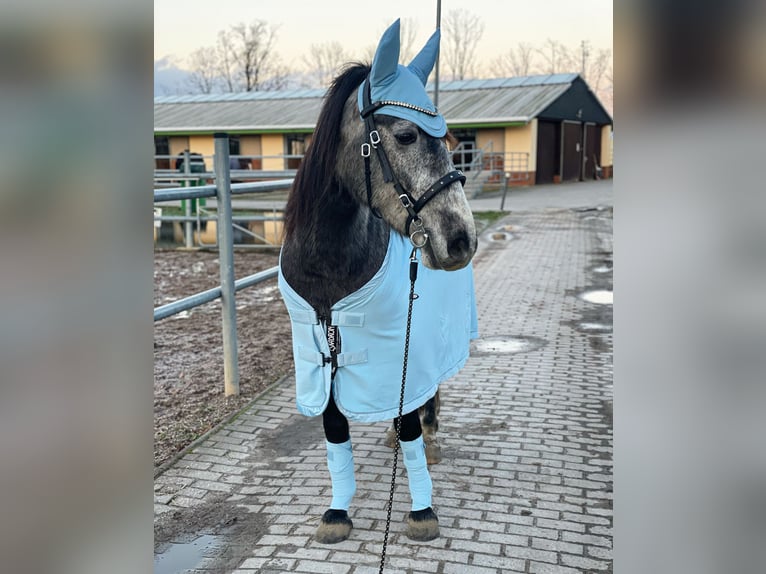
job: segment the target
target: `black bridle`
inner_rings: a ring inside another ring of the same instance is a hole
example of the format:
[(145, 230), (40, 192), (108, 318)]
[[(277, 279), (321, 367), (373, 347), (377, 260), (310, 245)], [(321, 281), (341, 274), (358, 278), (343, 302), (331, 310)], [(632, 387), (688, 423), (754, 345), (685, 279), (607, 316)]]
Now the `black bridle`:
[[(436, 116), (438, 113), (403, 102), (386, 100), (375, 102), (371, 102), (369, 77), (362, 86), (363, 94), (363, 108), (361, 112), (361, 117), (364, 122), (369, 141), (362, 144), (361, 153), (365, 162), (365, 178), (368, 203), (375, 217), (381, 217), (379, 213), (372, 205), (372, 196), (370, 162), (371, 149), (376, 150), (386, 184), (392, 182), (401, 203), (408, 213), (408, 217), (405, 230), (414, 248), (422, 248), (428, 240), (428, 235), (419, 214), (423, 207), (441, 191), (456, 181), (460, 180), (462, 185), (467, 180), (462, 171), (456, 169), (441, 177), (431, 185), (421, 197), (416, 199), (405, 189), (394, 175), (374, 120), (374, 112), (385, 105), (395, 105), (413, 109), (431, 116)], [(414, 225), (414, 231), (410, 232), (410, 225)]]

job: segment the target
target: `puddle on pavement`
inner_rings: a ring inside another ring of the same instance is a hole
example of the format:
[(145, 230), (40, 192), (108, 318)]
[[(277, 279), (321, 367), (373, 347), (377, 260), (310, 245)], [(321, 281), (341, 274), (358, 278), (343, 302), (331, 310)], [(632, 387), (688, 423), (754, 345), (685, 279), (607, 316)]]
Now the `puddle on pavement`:
[(513, 336), (503, 336), (491, 338), (483, 339), (478, 339), (472, 342), (472, 353), (485, 354), (513, 354), (532, 351), (545, 345), (547, 341), (535, 337)]
[(612, 325), (610, 324), (590, 322), (581, 322), (577, 324), (577, 328), (583, 332), (592, 333), (603, 333), (612, 332)]
[(585, 301), (596, 304), (611, 305), (613, 304), (613, 292), (609, 290), (593, 290), (584, 292), (579, 295)]
[(205, 557), (208, 552), (219, 548), (222, 544), (220, 537), (209, 535), (203, 535), (188, 543), (171, 543), (164, 552), (155, 555), (154, 560), (154, 574), (174, 574), (187, 570), (196, 568)]

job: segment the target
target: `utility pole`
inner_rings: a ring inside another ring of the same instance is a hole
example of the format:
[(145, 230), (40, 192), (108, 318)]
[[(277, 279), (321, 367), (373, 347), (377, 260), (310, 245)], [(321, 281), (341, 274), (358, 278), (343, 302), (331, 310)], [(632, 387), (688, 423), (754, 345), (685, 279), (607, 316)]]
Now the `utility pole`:
[[(436, 60), (435, 67), (434, 98), (433, 103), (438, 112), (439, 81), (439, 71), (440, 49), (438, 50)], [(441, 8), (441, 0), (437, 0), (436, 28), (440, 30)]]
[(581, 50), (582, 60), (581, 75), (584, 80), (586, 72), (586, 61), (588, 54), (587, 43), (584, 39), (581, 42)]

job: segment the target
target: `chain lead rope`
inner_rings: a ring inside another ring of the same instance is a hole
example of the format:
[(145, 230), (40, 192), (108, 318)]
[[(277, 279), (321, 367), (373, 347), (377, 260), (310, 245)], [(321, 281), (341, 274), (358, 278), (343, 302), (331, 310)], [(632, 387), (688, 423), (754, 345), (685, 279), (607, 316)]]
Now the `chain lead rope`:
[(400, 394), (398, 416), (395, 421), (396, 439), (391, 480), (390, 494), (388, 502), (386, 522), (380, 563), (379, 574), (383, 574), (388, 540), (395, 487), (400, 445), (401, 422), (402, 420), (409, 347), (413, 302), (418, 296), (414, 293), (415, 283), (417, 276), (418, 261), (417, 260), (417, 248), (413, 248), (410, 257), (410, 288), (405, 343), (403, 359), (403, 367), (401, 389)]

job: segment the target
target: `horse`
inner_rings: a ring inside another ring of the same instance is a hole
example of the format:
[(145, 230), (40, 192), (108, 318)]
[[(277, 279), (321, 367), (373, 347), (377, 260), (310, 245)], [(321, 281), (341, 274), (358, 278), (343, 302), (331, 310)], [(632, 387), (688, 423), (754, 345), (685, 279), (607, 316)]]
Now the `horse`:
[[(434, 396), (426, 401), (424, 405), (419, 407), (418, 411), (422, 432), (425, 449), (426, 460), (428, 465), (438, 464), (442, 459), (441, 449), (437, 437), (437, 433), (439, 426), (440, 402), (440, 390), (437, 390)], [(397, 441), (396, 426), (395, 421), (386, 433), (385, 445), (390, 448), (396, 448)]]
[[(279, 266), (279, 287), (291, 318), (296, 375), (296, 404), (302, 414), (322, 417), (333, 498), (314, 535), (317, 542), (331, 544), (349, 538), (353, 525), (347, 513), (356, 489), (349, 420), (369, 422), (398, 418), (397, 433), (407, 473), (413, 509), (406, 515), (408, 538), (425, 542), (439, 535), (418, 409), (428, 401), (434, 403), (439, 383), (459, 370), (467, 360), (469, 339), (477, 335), (471, 260), (478, 246), (474, 221), (462, 187), (464, 176), (454, 168), (445, 140), (448, 136), (445, 124), (424, 89), (438, 50), (438, 29), (408, 66), (399, 65), (399, 23), (398, 19), (382, 36), (372, 64), (348, 63), (332, 82), (324, 98), (312, 140), (299, 167), (285, 207), (283, 241)], [(418, 265), (418, 253), (423, 261), (416, 296), (412, 276), (409, 304), (414, 307), (407, 384), (399, 390), (408, 300), (406, 274)], [(433, 408), (429, 432), (435, 434), (436, 413)]]

